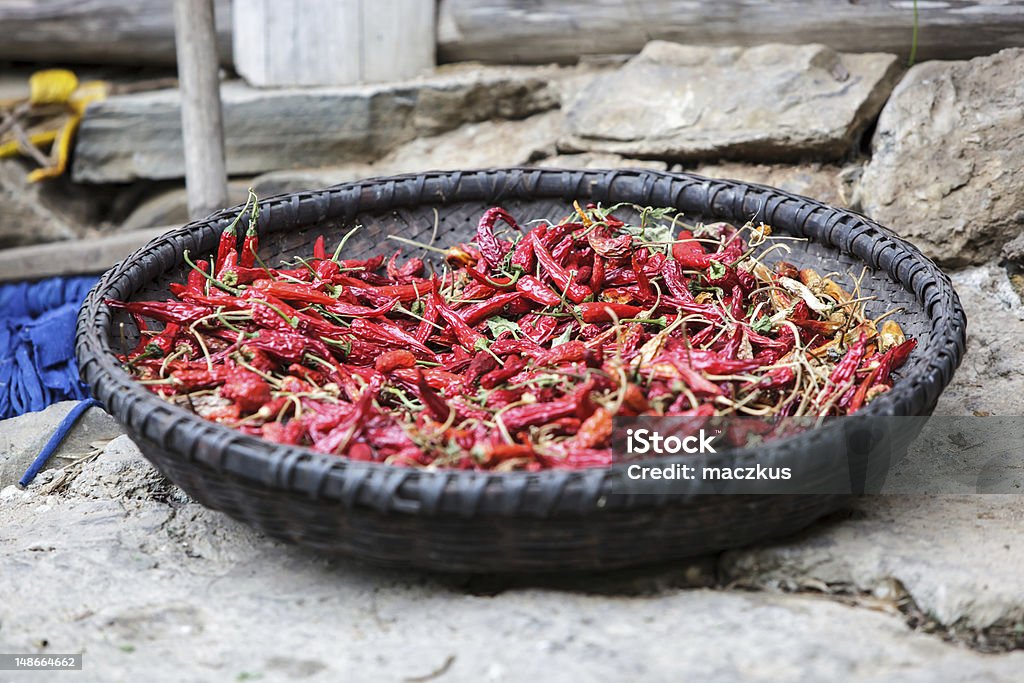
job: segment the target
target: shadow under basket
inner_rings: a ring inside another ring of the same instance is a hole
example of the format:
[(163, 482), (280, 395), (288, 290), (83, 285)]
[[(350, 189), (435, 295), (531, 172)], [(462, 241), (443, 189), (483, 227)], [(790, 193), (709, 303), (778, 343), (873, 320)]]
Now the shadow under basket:
[[(275, 538), (384, 565), (451, 571), (524, 572), (605, 569), (704, 554), (794, 532), (848, 502), (849, 494), (711, 495), (629, 495), (613, 492), (619, 469), (496, 473), (464, 471), (426, 471), (360, 462), (266, 441), (207, 421), (152, 394), (122, 370), (115, 354), (138, 338), (133, 322), (105, 305), (105, 299), (138, 300), (168, 298), (167, 284), (184, 279), (187, 269), (182, 252), (203, 256), (214, 251), (221, 231), (242, 208), (237, 206), (165, 234), (106, 273), (87, 298), (79, 316), (76, 349), (83, 379), (159, 471), (201, 503), (244, 522)], [(861, 276), (861, 295), (876, 297), (867, 306), (872, 317), (898, 306), (900, 326), (920, 343), (892, 390), (871, 402), (858, 415), (927, 416), (959, 363), (965, 348), (965, 315), (948, 278), (913, 246), (860, 215), (766, 187), (688, 175), (635, 170), (594, 171), (512, 168), (461, 172), (438, 172), (368, 180), (262, 200), (259, 224), (261, 258), (272, 266), (293, 255), (308, 255), (317, 236), (326, 234), (330, 246), (355, 225), (363, 226), (346, 245), (346, 258), (359, 258), (389, 250), (389, 233), (444, 246), (472, 239), (480, 213), (491, 206), (502, 205), (521, 221), (560, 219), (571, 212), (571, 202), (675, 207), (687, 221), (766, 222), (779, 234), (806, 239), (790, 241), (786, 259), (798, 266)], [(803, 438), (772, 443), (761, 449), (757, 461), (774, 466), (805, 464), (834, 446), (825, 430), (813, 430)], [(885, 479), (887, 464), (869, 477)]]

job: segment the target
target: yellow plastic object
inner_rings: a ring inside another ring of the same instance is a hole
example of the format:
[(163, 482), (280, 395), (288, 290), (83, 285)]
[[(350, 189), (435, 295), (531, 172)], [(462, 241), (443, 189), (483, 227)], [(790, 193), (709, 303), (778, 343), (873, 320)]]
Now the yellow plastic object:
[(71, 143), (78, 126), (89, 104), (105, 99), (109, 91), (109, 84), (101, 81), (90, 81), (79, 86), (70, 96), (67, 103), (72, 112), (56, 135), (51, 148), (51, 158), (53, 162), (52, 166), (37, 169), (28, 174), (28, 182), (36, 182), (45, 179), (58, 177), (63, 174), (66, 169), (70, 154)]
[(101, 101), (106, 98), (110, 90), (110, 83), (103, 81), (88, 81), (79, 85), (69, 98), (68, 103), (73, 110), (80, 115), (84, 114), (88, 105), (94, 102)]
[(33, 73), (29, 79), (30, 94), (29, 100), (32, 105), (57, 104), (65, 104), (78, 87), (78, 78), (73, 72), (63, 69), (49, 69)]
[[(33, 133), (29, 133), (28, 138), (31, 143), (38, 147), (43, 147), (53, 142), (56, 138), (59, 131), (52, 130)], [(0, 159), (15, 156), (21, 151), (17, 140), (11, 140), (0, 144)]]
[[(110, 92), (110, 84), (103, 81), (89, 81), (81, 84), (73, 72), (63, 69), (51, 69), (33, 73), (29, 79), (29, 93), (27, 114), (21, 106), (25, 101), (14, 103), (14, 108), (21, 109), (27, 117), (36, 119), (26, 133), (27, 140), (38, 149), (50, 145), (50, 164), (28, 173), (28, 181), (34, 182), (59, 176), (66, 170), (73, 138), (81, 119), (90, 103), (104, 100)], [(13, 156), (24, 151), (17, 139), (10, 135), (10, 139), (0, 140), (0, 158)]]

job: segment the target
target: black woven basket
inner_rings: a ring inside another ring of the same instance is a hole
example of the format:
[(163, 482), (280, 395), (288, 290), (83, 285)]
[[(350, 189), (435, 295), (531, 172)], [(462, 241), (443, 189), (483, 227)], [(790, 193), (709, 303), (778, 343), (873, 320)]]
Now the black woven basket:
[[(382, 564), (464, 571), (532, 571), (609, 568), (696, 555), (792, 533), (845, 503), (846, 495), (620, 495), (613, 490), (620, 472), (607, 470), (494, 473), (414, 470), (345, 459), (265, 441), (204, 420), (153, 395), (122, 371), (114, 354), (138, 338), (132, 322), (104, 305), (104, 299), (149, 299), (167, 297), (167, 284), (185, 277), (184, 250), (203, 255), (214, 250), (221, 230), (241, 208), (237, 206), (159, 237), (105, 274), (84, 303), (78, 322), (77, 355), (83, 379), (158, 469), (200, 502), (251, 525), (273, 537)], [(862, 216), (765, 187), (688, 175), (638, 171), (581, 171), (517, 168), (468, 172), (440, 172), (370, 180), (272, 198), (260, 203), (261, 258), (272, 264), (289, 255), (308, 254), (319, 233), (337, 237), (358, 223), (364, 226), (346, 248), (353, 258), (383, 251), (388, 233), (428, 242), (436, 228), (439, 245), (470, 239), (482, 211), (499, 204), (523, 220), (564, 217), (572, 200), (676, 207), (690, 220), (765, 221), (780, 233), (809, 239), (790, 243), (789, 261), (823, 271), (858, 272), (868, 266), (861, 292), (877, 297), (869, 314), (902, 305), (899, 322), (920, 344), (895, 386), (860, 412), (872, 415), (928, 415), (959, 363), (965, 347), (965, 315), (948, 278), (917, 249)], [(761, 451), (760, 462), (800, 464), (831, 447), (827, 430), (816, 430)], [(885, 466), (870, 475), (884, 478)]]

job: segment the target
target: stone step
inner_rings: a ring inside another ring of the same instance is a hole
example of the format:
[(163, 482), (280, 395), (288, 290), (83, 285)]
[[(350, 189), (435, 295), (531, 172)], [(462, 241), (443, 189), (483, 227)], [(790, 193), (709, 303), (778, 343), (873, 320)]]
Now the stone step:
[[(556, 67), (446, 68), (429, 77), (382, 85), (300, 89), (257, 90), (235, 80), (221, 85), (228, 175), (253, 175), (273, 170), (375, 160), (416, 137), (439, 134), (468, 123), (494, 118), (517, 119), (560, 106), (560, 82), (576, 70)], [(184, 156), (178, 90), (163, 90), (115, 97), (90, 107), (79, 130), (72, 173), (75, 182), (99, 183), (184, 177)]]

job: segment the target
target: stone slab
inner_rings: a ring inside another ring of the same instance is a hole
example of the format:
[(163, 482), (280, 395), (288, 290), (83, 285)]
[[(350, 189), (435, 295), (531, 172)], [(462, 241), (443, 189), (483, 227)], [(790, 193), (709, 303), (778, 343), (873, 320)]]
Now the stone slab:
[(841, 54), (821, 45), (766, 45), (746, 49), (697, 47), (654, 40), (637, 56), (617, 70), (594, 78), (580, 93), (567, 112), (567, 127), (560, 144), (567, 151), (610, 152), (628, 156), (684, 160), (710, 160), (725, 158), (760, 161), (778, 161), (805, 158), (836, 159), (848, 153), (881, 108), (901, 71), (893, 54)]
[[(560, 90), (549, 83), (570, 70), (548, 67), (447, 68), (432, 76), (399, 83), (324, 88), (259, 90), (234, 80), (221, 85), (228, 175), (252, 175), (274, 170), (375, 160), (416, 137), (435, 135), (469, 123), (495, 118), (521, 118), (559, 106)], [(126, 182), (138, 179), (169, 179), (183, 177), (184, 169), (179, 93), (175, 89), (112, 97), (89, 108), (79, 130), (72, 173), (75, 182)]]

